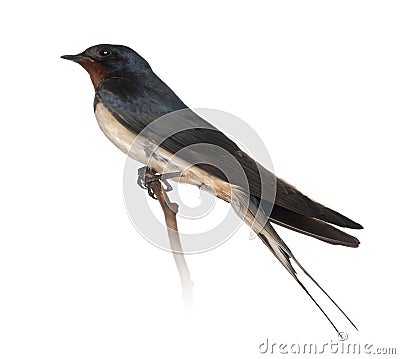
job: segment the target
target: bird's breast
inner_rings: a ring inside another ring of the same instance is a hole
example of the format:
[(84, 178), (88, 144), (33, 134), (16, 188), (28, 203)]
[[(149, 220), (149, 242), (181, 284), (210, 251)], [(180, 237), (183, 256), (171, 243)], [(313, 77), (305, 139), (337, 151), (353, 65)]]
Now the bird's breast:
[(122, 151), (126, 154), (129, 152), (131, 146), (134, 142), (137, 136), (122, 125), (118, 121), (101, 101), (96, 103), (95, 110), (95, 116), (97, 120), (99, 126), (102, 131), (110, 141)]

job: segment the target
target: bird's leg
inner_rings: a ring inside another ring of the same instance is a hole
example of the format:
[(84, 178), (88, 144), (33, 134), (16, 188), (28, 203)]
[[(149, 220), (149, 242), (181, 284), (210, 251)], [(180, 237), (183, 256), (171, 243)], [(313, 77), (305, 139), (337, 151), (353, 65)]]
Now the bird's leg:
[(153, 169), (149, 167), (146, 166), (141, 168), (138, 171), (138, 176), (137, 183), (141, 188), (146, 189), (147, 189), (149, 196), (155, 199), (157, 199), (151, 186), (151, 183), (159, 180), (159, 176), (158, 176), (156, 171)]
[(181, 172), (174, 172), (163, 174), (159, 174), (153, 169), (149, 167), (145, 166), (138, 170), (138, 175), (137, 184), (142, 188), (148, 190), (148, 193), (152, 198), (157, 199), (150, 185), (152, 182), (160, 180), (166, 186), (165, 191), (170, 191), (174, 188), (168, 183), (167, 179), (179, 177), (181, 176)]

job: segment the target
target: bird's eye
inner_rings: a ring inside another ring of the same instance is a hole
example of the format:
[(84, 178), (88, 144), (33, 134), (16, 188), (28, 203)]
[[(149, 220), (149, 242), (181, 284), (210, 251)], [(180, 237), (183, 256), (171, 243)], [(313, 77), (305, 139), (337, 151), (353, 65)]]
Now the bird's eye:
[(102, 57), (106, 57), (110, 55), (111, 55), (111, 51), (110, 50), (105, 48), (106, 49), (102, 49), (99, 51), (99, 55)]

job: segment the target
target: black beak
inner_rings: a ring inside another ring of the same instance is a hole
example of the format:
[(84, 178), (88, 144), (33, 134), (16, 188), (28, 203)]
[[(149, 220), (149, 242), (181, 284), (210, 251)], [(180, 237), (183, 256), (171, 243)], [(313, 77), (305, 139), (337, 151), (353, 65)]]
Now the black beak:
[(87, 60), (87, 58), (81, 54), (76, 54), (78, 55), (64, 55), (60, 57), (63, 59), (70, 60), (75, 62), (79, 62), (83, 60)]

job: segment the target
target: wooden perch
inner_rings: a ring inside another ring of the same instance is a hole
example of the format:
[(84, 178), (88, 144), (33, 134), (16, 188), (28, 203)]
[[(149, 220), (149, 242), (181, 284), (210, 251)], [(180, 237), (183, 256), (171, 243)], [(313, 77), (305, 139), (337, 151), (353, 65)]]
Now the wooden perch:
[[(173, 253), (175, 262), (179, 273), (181, 282), (183, 299), (186, 306), (190, 307), (193, 303), (192, 284), (188, 267), (184, 257), (179, 235), (176, 217), (178, 210), (178, 204), (171, 202), (162, 185), (160, 179), (156, 179), (147, 184), (149, 191), (150, 189), (160, 204), (164, 214), (170, 246)], [(155, 176), (156, 172), (148, 167), (146, 170), (146, 176)]]

